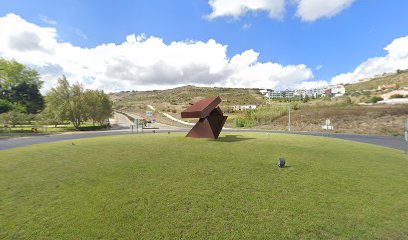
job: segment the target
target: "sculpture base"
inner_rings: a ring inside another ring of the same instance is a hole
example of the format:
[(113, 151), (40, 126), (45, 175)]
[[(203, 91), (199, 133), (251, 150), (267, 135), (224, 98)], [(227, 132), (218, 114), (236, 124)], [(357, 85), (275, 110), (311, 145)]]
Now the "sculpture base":
[(209, 116), (205, 118), (200, 118), (196, 125), (194, 126), (186, 136), (186, 137), (199, 138), (204, 138), (217, 139), (226, 121), (227, 117), (228, 116), (223, 116), (217, 115), (215, 116)]

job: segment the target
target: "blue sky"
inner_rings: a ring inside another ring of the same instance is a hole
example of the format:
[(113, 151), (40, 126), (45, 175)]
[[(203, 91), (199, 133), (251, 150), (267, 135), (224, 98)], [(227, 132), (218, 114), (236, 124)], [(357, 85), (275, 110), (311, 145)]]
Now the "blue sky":
[(393, 40), (407, 36), (408, 16), (406, 12), (408, 1), (400, 0), (387, 1), (383, 0), (356, 0), (333, 16), (324, 16), (311, 21), (304, 20), (296, 13), (297, 8), (296, 4), (288, 2), (283, 15), (279, 17), (271, 17), (268, 13), (268, 9), (252, 11), (250, 9), (245, 13), (234, 16), (228, 14), (211, 19), (206, 17), (214, 11), (208, 0), (187, 0), (165, 1), (154, 0), (138, 1), (58, 1), (38, 0), (35, 4), (17, 0), (15, 1), (0, 1), (0, 17), (5, 16), (10, 13), (14, 13), (26, 21), (41, 27), (53, 27), (58, 33), (58, 42), (68, 42), (83, 49), (94, 48), (105, 43), (114, 43), (118, 45), (124, 42), (129, 34), (152, 36), (162, 39), (165, 44), (190, 40), (206, 42), (211, 39), (222, 45), (227, 45), (227, 59), (251, 49), (260, 54), (256, 61), (263, 63), (268, 62), (277, 63), (283, 66), (305, 64), (313, 73), (313, 77), (305, 80), (310, 81), (324, 80), (329, 82), (334, 77), (340, 74), (353, 72), (358, 66), (371, 58), (387, 56), (385, 49)]

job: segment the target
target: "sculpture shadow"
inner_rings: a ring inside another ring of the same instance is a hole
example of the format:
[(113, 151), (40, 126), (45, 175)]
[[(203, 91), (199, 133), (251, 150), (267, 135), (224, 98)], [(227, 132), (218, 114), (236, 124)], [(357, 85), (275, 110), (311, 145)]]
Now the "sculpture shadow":
[(243, 135), (226, 135), (222, 137), (220, 137), (215, 141), (224, 142), (236, 142), (249, 140), (256, 139), (254, 138), (250, 138), (240, 137)]

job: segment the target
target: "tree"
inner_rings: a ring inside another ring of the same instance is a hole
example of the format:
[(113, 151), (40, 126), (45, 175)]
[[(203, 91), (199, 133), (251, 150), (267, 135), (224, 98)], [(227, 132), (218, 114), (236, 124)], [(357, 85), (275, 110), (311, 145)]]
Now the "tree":
[(46, 99), (46, 104), (45, 115), (49, 118), (55, 120), (55, 122), (63, 122), (64, 120), (68, 120), (69, 104), (68, 104), (70, 97), (69, 98), (70, 87), (68, 82), (65, 76), (58, 79), (58, 85), (54, 88), (52, 88), (46, 96), (45, 101)]
[(26, 108), (18, 104), (15, 104), (9, 101), (4, 99), (0, 99), (0, 114), (3, 113), (11, 111), (21, 112), (22, 113), (26, 112)]
[(12, 61), (8, 61), (0, 57), (0, 98), (8, 101), (14, 104), (17, 104), (24, 107), (26, 112), (31, 113), (37, 113), (44, 108), (44, 100), (39, 90), (42, 85), (42, 81), (40, 80), (40, 76), (36, 70), (28, 68), (24, 65), (13, 60)]
[(0, 113), (3, 113), (13, 110), (14, 106), (12, 103), (4, 99), (0, 99)]
[(69, 118), (70, 120), (73, 124), (76, 129), (80, 129), (81, 125), (82, 122), (86, 120), (86, 104), (84, 98), (84, 89), (82, 85), (78, 83), (75, 83), (71, 88), (71, 92), (69, 104)]
[(88, 119), (92, 120), (93, 126), (95, 126), (95, 122), (99, 121), (98, 120), (99, 110), (100, 112), (99, 96), (97, 91), (87, 90), (84, 95), (84, 99), (86, 104), (86, 111)]
[(16, 111), (9, 111), (9, 112), (1, 114), (0, 117), (0, 121), (5, 124), (9, 124), (15, 127), (15, 125), (20, 124), (27, 120), (27, 115)]
[(47, 105), (47, 111), (50, 115), (52, 119), (61, 121), (68, 120), (73, 124), (76, 129), (80, 129), (82, 122), (86, 120), (85, 105), (84, 96), (84, 90), (82, 85), (78, 83), (71, 86), (65, 76), (58, 79), (58, 85), (49, 92), (46, 97)]
[(113, 104), (108, 95), (102, 91), (94, 90), (85, 90), (81, 84), (77, 83), (71, 86), (65, 76), (62, 76), (58, 81), (58, 85), (49, 92), (46, 97), (47, 107), (44, 112), (44, 117), (56, 124), (66, 120), (70, 121), (76, 129), (81, 129), (81, 123), (89, 119), (92, 120), (93, 124), (98, 123), (102, 125), (105, 119), (109, 118), (113, 112)]
[(25, 107), (27, 113), (35, 114), (44, 109), (44, 105), (45, 105), (43, 96), (40, 93), (37, 85), (31, 83), (23, 82), (21, 83), (16, 85), (12, 87), (8, 98), (11, 101), (19, 104)]
[(94, 126), (95, 126), (95, 122), (97, 122), (101, 125), (103, 125), (104, 121), (108, 118), (113, 114), (113, 104), (108, 95), (103, 92), (104, 91), (94, 90), (87, 90), (84, 95), (85, 102), (87, 106), (86, 112), (87, 114), (87, 118), (91, 120), (92, 120)]

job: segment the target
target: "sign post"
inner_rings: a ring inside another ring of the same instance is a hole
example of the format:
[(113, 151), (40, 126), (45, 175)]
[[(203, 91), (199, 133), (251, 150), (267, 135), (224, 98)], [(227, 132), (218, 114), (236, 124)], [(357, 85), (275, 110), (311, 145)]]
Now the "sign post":
[(139, 131), (138, 133), (139, 125), (139, 119), (135, 118), (134, 121), (134, 122), (136, 126), (136, 132), (138, 135)]
[(322, 129), (325, 130), (330, 131), (328, 130), (333, 130), (334, 128), (332, 124), (331, 123), (330, 119), (326, 119), (325, 123), (326, 124), (322, 126)]

